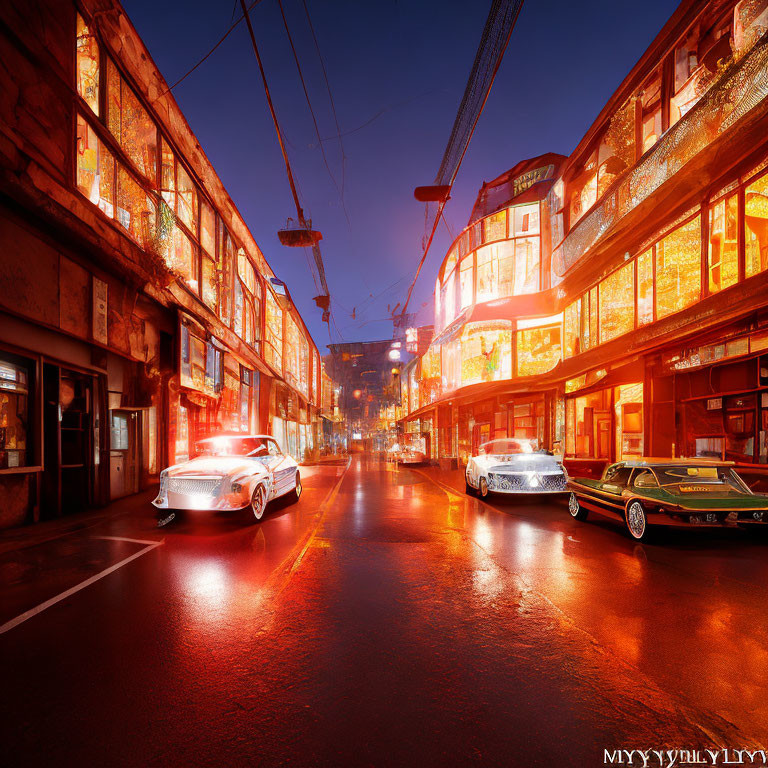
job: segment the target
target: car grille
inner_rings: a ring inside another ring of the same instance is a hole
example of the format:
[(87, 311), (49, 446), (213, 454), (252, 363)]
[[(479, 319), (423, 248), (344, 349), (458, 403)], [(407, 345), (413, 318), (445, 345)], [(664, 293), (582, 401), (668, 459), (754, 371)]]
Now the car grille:
[(177, 478), (171, 477), (168, 482), (168, 491), (174, 493), (188, 495), (202, 495), (215, 496), (222, 482), (221, 478), (195, 478), (181, 477)]
[(564, 491), (567, 486), (564, 474), (538, 475), (538, 485), (533, 487), (529, 486), (529, 475), (519, 474), (506, 474), (488, 473), (488, 486), (491, 490), (508, 491), (543, 492), (553, 492)]

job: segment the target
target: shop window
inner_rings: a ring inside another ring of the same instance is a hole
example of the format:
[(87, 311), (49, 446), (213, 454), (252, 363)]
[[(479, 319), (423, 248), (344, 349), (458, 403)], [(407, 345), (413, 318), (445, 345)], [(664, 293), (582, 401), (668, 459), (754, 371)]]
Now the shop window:
[(205, 369), (206, 346), (204, 341), (189, 331), (186, 327), (182, 325), (181, 364), (180, 368), (181, 374), (181, 385), (202, 391), (205, 384)]
[(137, 170), (154, 184), (156, 177), (157, 137), (157, 128), (137, 97), (123, 79), (112, 61), (108, 59), (107, 74), (107, 126)]
[(176, 181), (177, 185), (177, 214), (182, 222), (186, 225), (193, 235), (197, 235), (197, 225), (198, 197), (196, 188), (190, 176), (182, 165), (178, 162), (177, 167)]
[(266, 325), (265, 346), (264, 352), (266, 361), (281, 374), (283, 369), (282, 353), (283, 347), (283, 314), (271, 290), (266, 290), (265, 295), (265, 310), (266, 314), (265, 321)]
[(598, 289), (596, 286), (583, 296), (582, 311), (582, 336), (583, 348), (586, 350), (598, 344)]
[(616, 449), (615, 456), (617, 461), (640, 457), (643, 455), (644, 448), (643, 435), (644, 430), (643, 419), (643, 383), (635, 383), (618, 386), (614, 388), (614, 405), (616, 429)]
[(489, 243), (494, 241), (507, 239), (507, 211), (503, 210), (489, 216), (483, 220), (484, 236), (484, 242)]
[(202, 196), (200, 199), (200, 243), (203, 249), (211, 256), (215, 256), (215, 215), (212, 207)]
[(672, 231), (656, 245), (656, 317), (660, 319), (694, 304), (700, 298), (701, 280), (701, 242), (700, 219), (698, 215), (694, 219)]
[[(465, 231), (460, 237), (457, 244), (458, 256), (456, 257), (456, 253), (454, 252), (453, 256), (460, 259), (464, 257), (470, 250), (469, 244), (469, 232)], [(455, 260), (451, 266), (451, 270), (455, 265), (456, 261)]]
[[(141, 246), (147, 248), (151, 246), (155, 235), (156, 213), (156, 207), (154, 202), (144, 190), (122, 166), (118, 165), (117, 174), (117, 220), (127, 231), (132, 238)], [(180, 273), (186, 276), (185, 272)]]
[(582, 300), (578, 299), (566, 307), (564, 314), (564, 357), (567, 358), (577, 355), (581, 352), (581, 310)]
[(461, 386), (461, 342), (458, 338), (449, 342), (442, 347), (442, 380), (444, 392), (451, 391)]
[(0, 469), (28, 466), (30, 462), (29, 448), (30, 424), (29, 390), (30, 386), (31, 363), (15, 356), (4, 354), (0, 355)]
[(221, 265), (221, 276), (219, 314), (224, 324), (230, 325), (232, 312), (232, 299), (234, 264), (234, 247), (231, 236), (220, 221), (220, 231), (219, 254)]
[(517, 376), (528, 376), (542, 374), (551, 370), (561, 361), (561, 327), (559, 325), (521, 330), (517, 331)]
[(637, 319), (638, 327), (652, 322), (654, 315), (654, 290), (653, 267), (653, 250), (649, 249), (637, 257)]
[(745, 189), (745, 234), (746, 276), (749, 277), (764, 271), (768, 268), (768, 173), (749, 184)]
[(734, 194), (713, 204), (709, 210), (708, 276), (708, 288), (710, 293), (714, 293), (737, 283), (738, 277), (738, 196)]
[(462, 260), (460, 268), (460, 309), (462, 310), (472, 305), (473, 301), (473, 291), (474, 287), (473, 283), (474, 273), (474, 254), (470, 254)]
[(643, 87), (640, 94), (642, 143), (643, 152), (649, 150), (660, 139), (662, 132), (661, 73), (656, 71), (648, 80)]
[(511, 330), (507, 327), (499, 328), (498, 324), (473, 323), (466, 326), (461, 338), (461, 384), (465, 385), (485, 381), (492, 381), (511, 378)]
[(528, 236), (540, 233), (539, 202), (530, 204), (518, 206), (510, 210), (510, 214), (514, 214), (514, 236)]
[(112, 155), (98, 138), (95, 132), (82, 116), (77, 115), (77, 189), (110, 217), (114, 218), (114, 199), (115, 161)]
[(470, 231), (471, 239), (470, 248), (474, 249), (478, 247), (483, 244), (482, 233), (482, 221), (478, 221), (473, 224)]
[(635, 303), (634, 298), (634, 264), (630, 263), (617, 270), (602, 281), (599, 285), (599, 323), (600, 343), (604, 343), (632, 330), (634, 326)]
[(492, 246), (488, 245), (480, 249), (476, 252), (477, 273), (477, 293), (476, 302), (480, 303), (492, 300), (498, 297), (498, 257)]
[(612, 430), (611, 426), (610, 399), (610, 390), (602, 390), (582, 397), (570, 398), (566, 401), (566, 445), (568, 454), (580, 458), (597, 458), (610, 459)]
[(81, 16), (77, 13), (76, 45), (77, 91), (97, 116), (99, 112), (99, 70), (100, 64), (98, 43), (96, 38), (91, 32)]
[(175, 226), (170, 237), (164, 256), (168, 268), (180, 276), (195, 293), (198, 289), (197, 258), (196, 247), (185, 233), (180, 228)]

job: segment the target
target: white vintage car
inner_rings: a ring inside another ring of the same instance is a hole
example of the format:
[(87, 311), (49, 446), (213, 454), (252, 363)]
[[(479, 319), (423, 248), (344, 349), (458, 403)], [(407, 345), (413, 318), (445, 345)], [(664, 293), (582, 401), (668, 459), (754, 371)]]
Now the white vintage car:
[[(160, 487), (158, 495), (152, 503), (160, 510), (200, 510), (223, 511), (249, 508), (256, 520), (261, 520), (268, 501), (287, 495), (296, 502), (303, 491), (297, 462), (282, 451), (275, 439), (267, 435), (222, 435), (199, 441), (196, 445), (198, 455), (192, 460), (169, 467), (160, 473)], [(174, 517), (170, 513), (160, 521), (168, 522)]]
[(486, 497), (490, 492), (524, 494), (546, 494), (566, 492), (567, 475), (559, 458), (544, 451), (537, 451), (535, 441), (517, 438), (505, 438), (490, 441), (480, 446), (478, 455), (470, 458), (466, 468), (466, 493), (471, 494), (478, 493), (482, 497)]

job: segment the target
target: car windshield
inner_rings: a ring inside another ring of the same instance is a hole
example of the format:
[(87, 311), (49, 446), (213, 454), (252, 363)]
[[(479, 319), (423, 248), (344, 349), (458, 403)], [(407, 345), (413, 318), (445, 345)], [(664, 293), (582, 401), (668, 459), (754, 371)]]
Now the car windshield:
[(504, 439), (493, 440), (481, 445), (479, 450), (480, 454), (491, 455), (533, 453), (535, 449), (535, 445), (531, 440), (511, 439)]
[(270, 441), (265, 438), (257, 437), (229, 436), (218, 436), (197, 442), (196, 449), (198, 456), (240, 456), (244, 457), (253, 456), (266, 456), (269, 452)]
[(661, 486), (673, 491), (677, 490), (681, 493), (700, 492), (704, 493), (719, 492), (733, 492), (751, 494), (750, 490), (732, 468), (726, 466), (706, 465), (672, 465), (668, 466), (657, 466), (653, 468)]

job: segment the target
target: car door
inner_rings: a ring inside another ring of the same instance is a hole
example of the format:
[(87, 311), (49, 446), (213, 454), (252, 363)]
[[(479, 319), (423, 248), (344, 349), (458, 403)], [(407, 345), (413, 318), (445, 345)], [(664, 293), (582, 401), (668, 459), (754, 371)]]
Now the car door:
[(624, 515), (624, 500), (622, 495), (628, 484), (632, 473), (632, 467), (628, 467), (623, 464), (614, 464), (606, 468), (603, 476), (596, 487), (595, 502), (605, 514), (623, 519)]
[(280, 447), (275, 440), (269, 439), (267, 443), (269, 454), (269, 458), (266, 464), (272, 478), (273, 496), (278, 496), (282, 495), (293, 488), (295, 480), (295, 465), (291, 458), (282, 452)]

